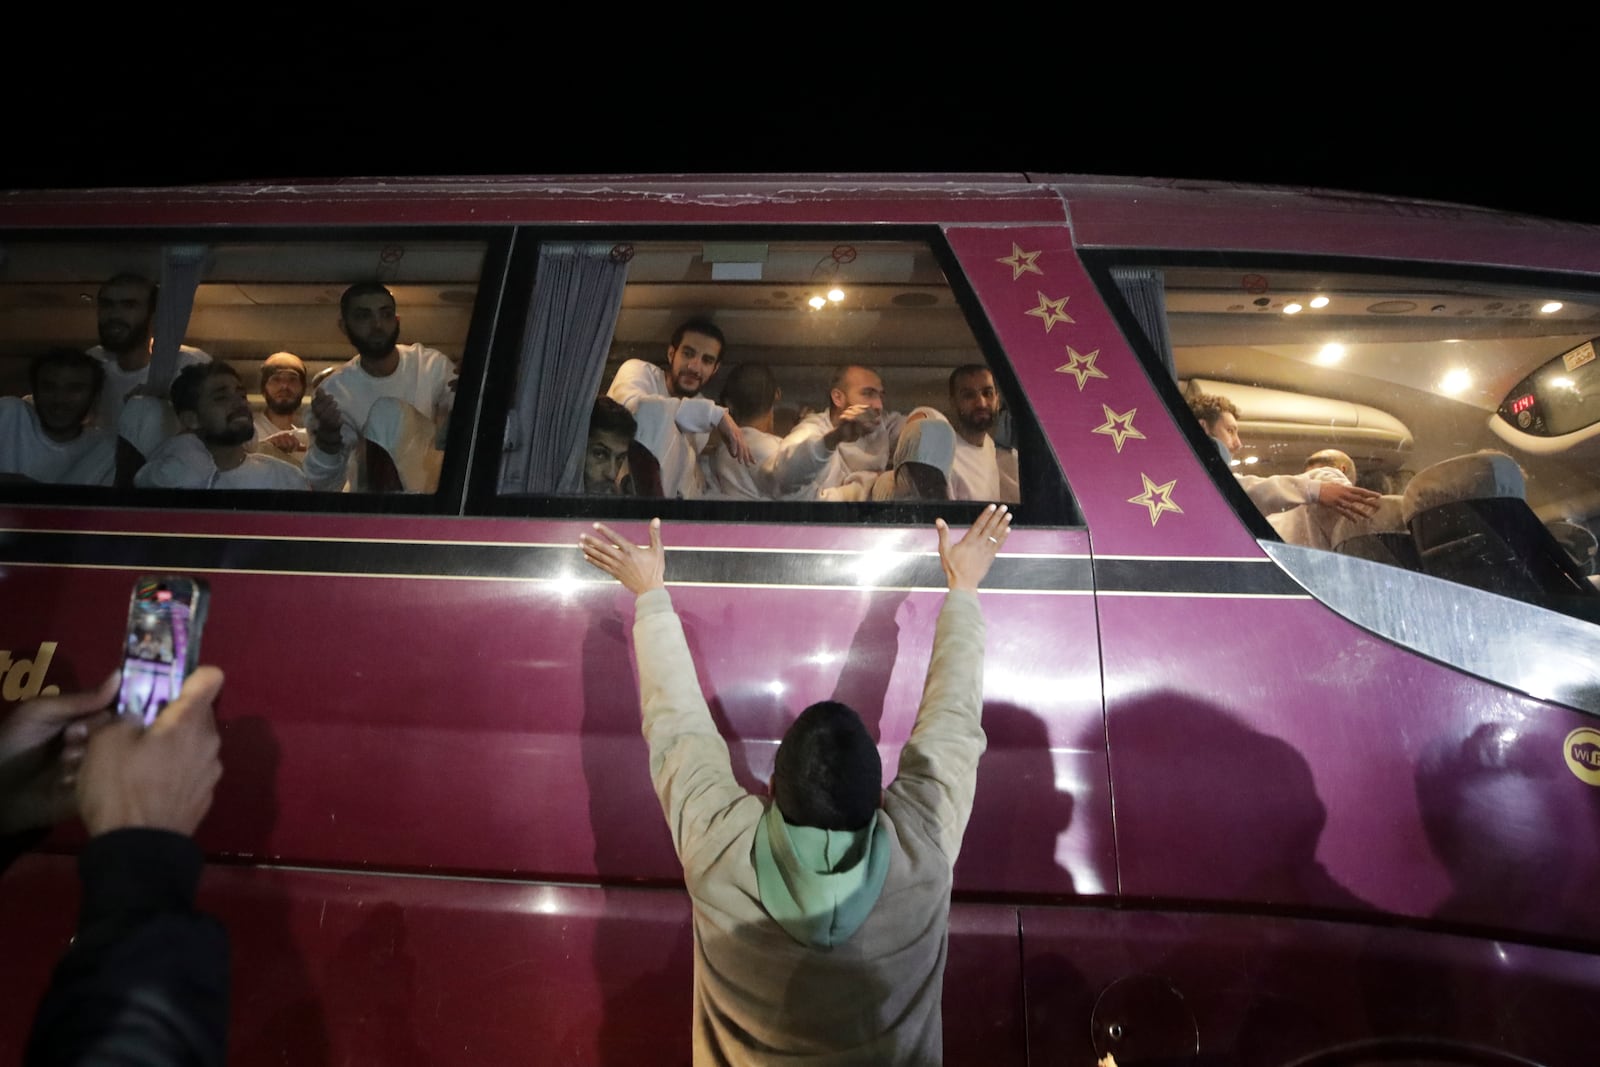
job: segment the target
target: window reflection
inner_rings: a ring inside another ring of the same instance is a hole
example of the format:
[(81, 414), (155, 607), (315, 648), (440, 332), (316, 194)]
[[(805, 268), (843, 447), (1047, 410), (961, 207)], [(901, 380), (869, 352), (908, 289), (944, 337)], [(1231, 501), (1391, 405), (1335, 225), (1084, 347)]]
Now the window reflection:
[[(458, 363), (465, 347), (485, 246), (480, 242), (281, 242), (204, 244), (8, 244), (5, 281), (0, 282), (0, 420), (15, 428), (0, 446), (0, 478), (159, 488), (232, 488), (431, 493), (437, 485)], [(76, 417), (63, 406), (62, 389), (81, 385), (59, 358), (39, 376), (29, 369), (49, 351), (82, 352), (98, 367), (92, 403)], [(61, 452), (67, 432), (110, 452), (110, 462), (40, 462), (41, 451)], [(190, 373), (197, 388), (171, 392), (186, 370), (208, 366), (216, 370)]]
[(1600, 425), (1558, 438), (1523, 433), (1505, 414), (1521, 384), (1565, 358), (1579, 362), (1600, 311), (1600, 297), (1590, 293), (1390, 276), (1262, 270), (1250, 263), (1222, 269), (1170, 268), (1162, 276), (1175, 375), (1194, 418), (1282, 539), (1401, 566), (1600, 620), (1592, 556), (1584, 551), (1600, 518)]
[[(1018, 463), (1006, 406), (931, 248), (919, 242), (659, 242), (544, 247), (541, 251), (540, 278), (499, 485), (503, 493), (632, 494), (688, 500), (823, 501), (926, 498), (1017, 502), (1020, 497)], [(617, 405), (634, 420), (623, 474), (613, 477), (605, 469), (624, 433), (613, 424), (609, 441), (571, 413), (599, 420), (606, 403)], [(926, 419), (942, 428), (914, 433), (917, 456), (897, 455), (907, 429)]]

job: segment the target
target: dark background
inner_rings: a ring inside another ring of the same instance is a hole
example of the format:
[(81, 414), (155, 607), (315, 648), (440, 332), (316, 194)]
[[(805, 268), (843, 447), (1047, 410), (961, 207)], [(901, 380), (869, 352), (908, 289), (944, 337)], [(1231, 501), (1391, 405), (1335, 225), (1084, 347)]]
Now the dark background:
[(1329, 15), (1340, 25), (1291, 24), (1273, 8), (1213, 8), (1179, 20), (1155, 9), (995, 7), (905, 9), (889, 17), (859, 9), (656, 9), (648, 19), (620, 8), (207, 8), (193, 16), (115, 8), (116, 18), (67, 14), (53, 30), (13, 33), (0, 158), (0, 188), (80, 187), (395, 175), (960, 172), (1065, 173), (1223, 180), (1375, 192), (1600, 223), (1600, 199), (1592, 194), (1597, 135), (1588, 59), (1560, 58), (1560, 28), (1478, 27), (1469, 46), (1452, 25), (1382, 13)]

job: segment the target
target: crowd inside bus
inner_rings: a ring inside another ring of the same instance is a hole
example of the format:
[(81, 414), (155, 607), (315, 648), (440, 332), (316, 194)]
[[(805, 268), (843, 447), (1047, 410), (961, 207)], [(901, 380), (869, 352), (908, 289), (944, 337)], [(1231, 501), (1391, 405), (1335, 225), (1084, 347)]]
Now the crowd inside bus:
[[(308, 381), (306, 362), (292, 352), (278, 351), (261, 361), (258, 382), (248, 383), (234, 366), (187, 345), (179, 350), (176, 376), (166, 392), (149, 387), (158, 285), (126, 272), (101, 284), (97, 297), (99, 344), (85, 350), (54, 346), (28, 363), (28, 396), (0, 399), (0, 476), (60, 484), (205, 489), (431, 492), (436, 488), (460, 360), (421, 343), (401, 343), (401, 317), (392, 292), (379, 282), (355, 283), (340, 296), (338, 323), (356, 356)], [(877, 369), (851, 362), (835, 368), (825, 403), (778, 422), (782, 391), (771, 368), (762, 362), (738, 362), (722, 375), (718, 400), (701, 394), (723, 368), (727, 337), (711, 317), (695, 317), (673, 329), (661, 364), (633, 358), (622, 362), (604, 395), (596, 398), (586, 431), (583, 492), (690, 499), (943, 500), (1018, 502), (1017, 450), (993, 436), (1007, 425), (991, 371), (981, 363), (962, 364), (948, 374), (948, 407), (922, 405), (907, 414), (885, 409), (886, 386)], [(250, 405), (249, 385), (259, 388), (260, 408)]]
[[(429, 493), (437, 487), (461, 360), (426, 344), (402, 342), (401, 310), (388, 286), (372, 281), (349, 285), (339, 296), (337, 323), (356, 355), (311, 375), (305, 360), (286, 350), (260, 359), (254, 379), (197, 347), (179, 346), (169, 390), (149, 387), (159, 286), (144, 276), (122, 271), (99, 285), (96, 297), (98, 344), (82, 349), (56, 344), (27, 363), (27, 396), (0, 396), (0, 480), (149, 488)], [(787, 404), (774, 367), (761, 360), (742, 361), (712, 314), (681, 321), (662, 342), (661, 359), (626, 358), (615, 367), (586, 420), (581, 494), (721, 500), (945, 500), (1018, 503), (1018, 458), (1009, 418), (988, 365), (968, 361), (948, 371), (945, 402), (894, 411), (883, 373), (870, 365), (840, 360), (819, 404)], [(1348, 452), (1327, 446), (1307, 453), (1300, 473), (1234, 476), (1278, 536), (1290, 544), (1352, 552), (1414, 568), (1401, 497), (1413, 471), (1360, 470)], [(1189, 389), (1189, 409), (1225, 462), (1237, 466), (1242, 409), (1226, 396)], [(1558, 517), (1544, 524), (1579, 574), (1594, 582), (1595, 536), (1583, 522)], [(1523, 479), (1523, 469), (1506, 455), (1486, 452), (1455, 475), (1505, 486)]]

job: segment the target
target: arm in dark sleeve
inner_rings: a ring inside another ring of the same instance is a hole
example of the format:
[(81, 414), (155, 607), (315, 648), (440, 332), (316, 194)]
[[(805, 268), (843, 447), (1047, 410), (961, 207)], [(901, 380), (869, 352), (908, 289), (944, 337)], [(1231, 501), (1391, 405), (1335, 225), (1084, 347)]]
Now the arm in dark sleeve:
[(93, 837), (78, 858), (83, 897), (76, 937), (56, 969), (36, 1016), (24, 1061), (30, 1067), (37, 1065), (222, 1065), (226, 1057), (228, 1007), (228, 942), (222, 925), (192, 908), (203, 861), (196, 845), (187, 836), (159, 830), (126, 829)]

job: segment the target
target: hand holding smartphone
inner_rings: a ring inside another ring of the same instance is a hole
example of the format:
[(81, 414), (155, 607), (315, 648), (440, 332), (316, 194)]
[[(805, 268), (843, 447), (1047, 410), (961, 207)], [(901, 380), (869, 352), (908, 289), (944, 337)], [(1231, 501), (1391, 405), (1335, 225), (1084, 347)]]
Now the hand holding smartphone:
[(184, 681), (199, 663), (200, 639), (208, 607), (209, 591), (201, 579), (178, 575), (144, 575), (136, 580), (131, 597), (124, 641), (121, 683), (116, 706), (117, 714), (137, 717), (146, 727), (179, 694)]

